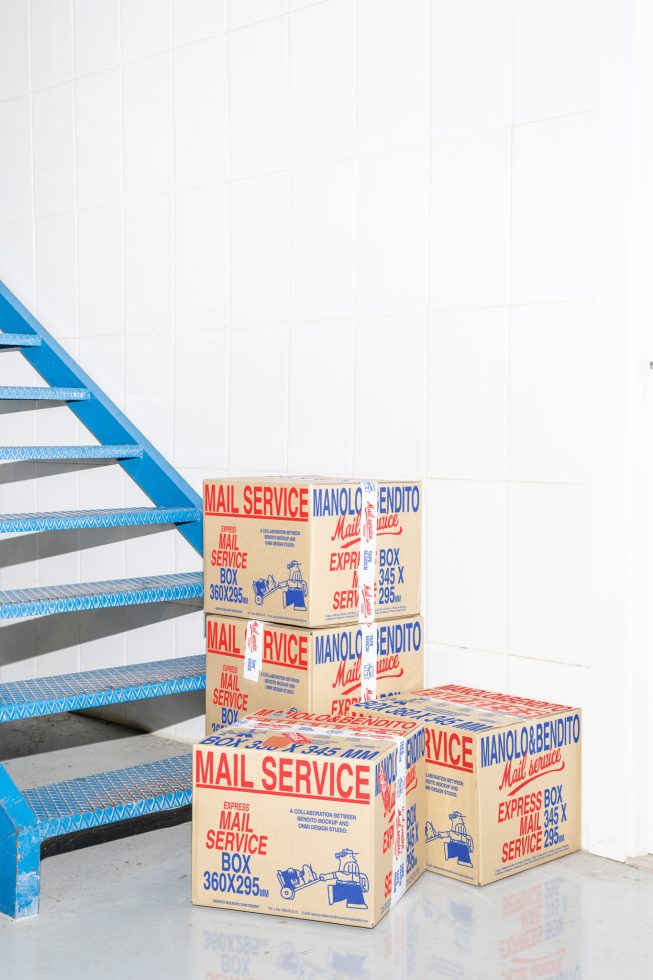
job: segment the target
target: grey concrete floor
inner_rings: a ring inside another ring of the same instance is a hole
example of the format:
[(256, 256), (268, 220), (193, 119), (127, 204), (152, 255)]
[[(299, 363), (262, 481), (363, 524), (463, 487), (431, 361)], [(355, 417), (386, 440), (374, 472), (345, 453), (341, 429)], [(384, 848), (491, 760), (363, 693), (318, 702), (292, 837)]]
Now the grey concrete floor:
[[(653, 978), (653, 873), (580, 853), (481, 889), (426, 873), (374, 931), (193, 907), (190, 902), (190, 827), (188, 823), (47, 858), (42, 865), (42, 912), (36, 919), (14, 922), (0, 916), (0, 978), (112, 978), (232, 980), (371, 978), (434, 978), (524, 980), (552, 979)], [(60, 716), (46, 722), (29, 722), (8, 726), (0, 735), (0, 751), (16, 779), (24, 786), (179, 753), (181, 743), (131, 731), (88, 718)]]

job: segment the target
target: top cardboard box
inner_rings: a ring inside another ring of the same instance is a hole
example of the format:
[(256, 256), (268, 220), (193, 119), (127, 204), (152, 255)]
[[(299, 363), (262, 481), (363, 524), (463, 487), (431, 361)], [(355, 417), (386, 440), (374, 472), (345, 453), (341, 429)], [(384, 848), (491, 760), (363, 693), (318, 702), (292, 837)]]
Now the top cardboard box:
[[(209, 613), (317, 627), (359, 622), (360, 574), (375, 586), (369, 586), (370, 604), (368, 619), (398, 618), (419, 613), (420, 600), (422, 487), (418, 481), (382, 481), (369, 485), (356, 480), (275, 477), (204, 481), (204, 609)], [(371, 566), (361, 566), (361, 526), (364, 542), (374, 530)]]

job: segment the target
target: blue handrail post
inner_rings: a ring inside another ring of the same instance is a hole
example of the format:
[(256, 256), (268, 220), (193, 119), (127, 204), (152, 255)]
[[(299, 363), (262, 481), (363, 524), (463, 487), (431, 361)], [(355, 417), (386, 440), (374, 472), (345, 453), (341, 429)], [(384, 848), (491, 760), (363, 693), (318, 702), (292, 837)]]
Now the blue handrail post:
[(4, 767), (0, 763), (0, 912), (17, 919), (35, 915), (39, 912), (40, 857), (41, 842), (36, 817)]

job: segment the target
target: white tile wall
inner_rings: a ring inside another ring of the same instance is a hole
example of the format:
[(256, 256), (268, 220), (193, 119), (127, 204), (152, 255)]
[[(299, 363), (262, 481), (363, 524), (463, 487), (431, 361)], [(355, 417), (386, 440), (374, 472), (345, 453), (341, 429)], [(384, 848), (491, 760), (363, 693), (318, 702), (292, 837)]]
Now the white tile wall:
[[(592, 665), (590, 609), (592, 530), (590, 511), (593, 384), (596, 127), (596, 5), (589, 0), (456, 0), (321, 0), (130, 0), (19, 0), (0, 9), (0, 274), (198, 489), (206, 474), (296, 470), (414, 475), (426, 480), (424, 608), (428, 635), (428, 682), (459, 681), (585, 704)], [(86, 668), (193, 652), (202, 648), (201, 615), (125, 617), (126, 635), (105, 614), (42, 636), (26, 625), (21, 645), (12, 632), (0, 646), (0, 675), (15, 678), (79, 663)], [(198, 567), (179, 534), (157, 533), (81, 539), (81, 553), (29, 552), (1, 573), (3, 585)], [(36, 494), (33, 481), (0, 485), (2, 509), (54, 505), (107, 506), (143, 499), (113, 466), (47, 477)], [(63, 427), (65, 408), (11, 416), (11, 432), (17, 441), (78, 434)], [(184, 705), (161, 704), (129, 717), (188, 736), (203, 730)], [(3, 354), (0, 377), (22, 378)]]

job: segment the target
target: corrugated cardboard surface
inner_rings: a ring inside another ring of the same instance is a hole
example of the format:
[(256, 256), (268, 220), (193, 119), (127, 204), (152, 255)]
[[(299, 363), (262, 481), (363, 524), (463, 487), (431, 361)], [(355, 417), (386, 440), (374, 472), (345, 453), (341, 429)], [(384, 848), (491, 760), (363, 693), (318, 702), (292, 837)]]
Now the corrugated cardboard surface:
[[(404, 825), (407, 844), (407, 884), (412, 886), (424, 869), (424, 729), (414, 722), (380, 726), (355, 720), (347, 735), (336, 736), (325, 730), (335, 724), (346, 727), (347, 718), (307, 715), (312, 730), (299, 735), (294, 714), (285, 721), (265, 719), (252, 728), (233, 726), (193, 747), (193, 818), (192, 897), (195, 904), (371, 927), (391, 908), (395, 811), (395, 767), (397, 747), (384, 731), (401, 729), (407, 741), (409, 763)], [(391, 797), (384, 799), (378, 777), (381, 767), (388, 782)]]
[[(314, 627), (358, 621), (358, 575), (361, 493), (360, 483), (354, 480), (332, 481), (320, 477), (303, 479), (272, 478), (204, 481), (205, 612)], [(422, 484), (397, 480), (377, 483), (378, 518), (377, 523), (375, 619), (397, 618), (418, 614), (420, 602)]]
[[(265, 708), (345, 714), (361, 697), (360, 659), (361, 627), (357, 624), (314, 630), (272, 623), (265, 624), (262, 633), (262, 663), (258, 681), (244, 677), (246, 620), (210, 615), (207, 619), (206, 735), (235, 722), (242, 715)], [(377, 697), (383, 697), (419, 689), (423, 683), (424, 655), (424, 631), (422, 617), (417, 616), (402, 620), (377, 623)]]
[(356, 706), (352, 712), (422, 721), (426, 729), (426, 869), (477, 884), (486, 884), (580, 849), (581, 839), (581, 755), (582, 729), (580, 709), (450, 685), (440, 688)]

